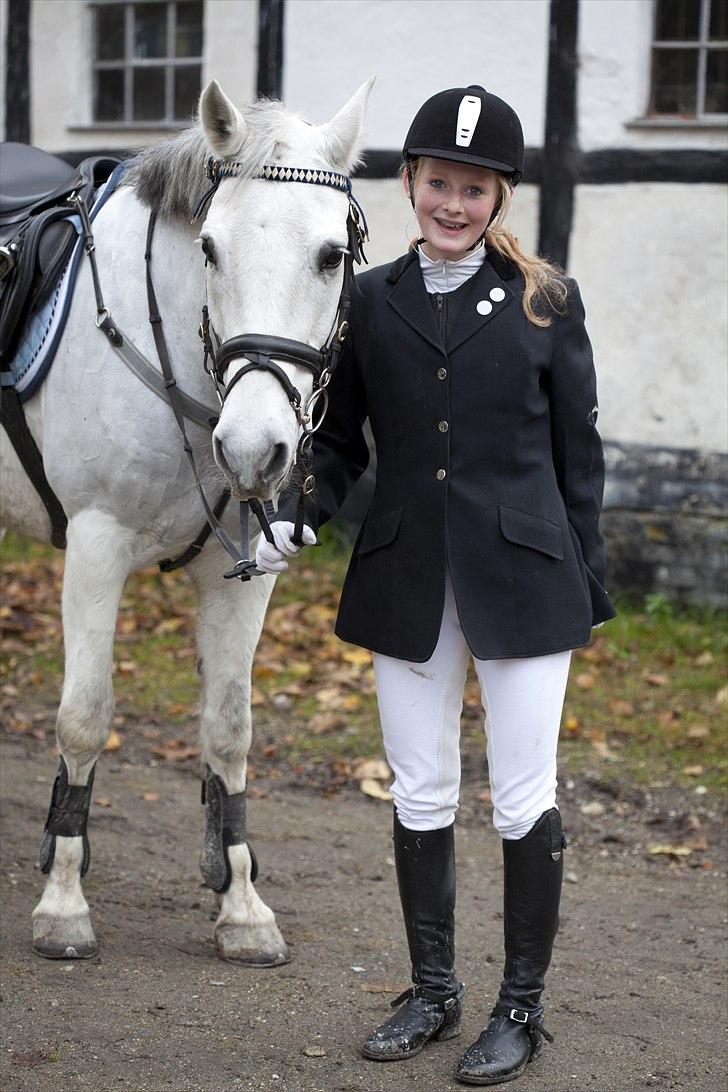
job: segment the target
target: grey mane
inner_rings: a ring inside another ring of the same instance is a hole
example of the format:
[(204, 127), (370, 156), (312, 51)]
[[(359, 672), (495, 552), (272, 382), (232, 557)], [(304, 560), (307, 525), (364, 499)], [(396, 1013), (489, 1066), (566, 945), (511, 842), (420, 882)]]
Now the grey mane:
[[(210, 184), (205, 175), (205, 163), (211, 151), (203, 130), (198, 120), (194, 125), (178, 134), (149, 146), (135, 157), (123, 177), (123, 184), (132, 186), (141, 202), (155, 210), (163, 219), (190, 218), (201, 197)], [(274, 162), (276, 145), (284, 139), (292, 118), (280, 102), (262, 99), (244, 111), (247, 130), (244, 146), (233, 156), (227, 157), (242, 165), (239, 174), (241, 178), (252, 178), (264, 164)]]

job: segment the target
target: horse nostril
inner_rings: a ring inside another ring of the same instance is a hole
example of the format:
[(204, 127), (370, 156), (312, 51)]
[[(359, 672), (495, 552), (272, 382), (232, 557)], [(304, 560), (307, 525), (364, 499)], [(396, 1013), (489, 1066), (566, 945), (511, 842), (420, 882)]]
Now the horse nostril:
[(224, 473), (232, 474), (232, 472), (225, 457), (222, 443), (213, 433), (213, 456), (217, 464)]
[(281, 476), (287, 465), (288, 459), (288, 446), (285, 442), (280, 442), (275, 444), (264, 470), (264, 477), (270, 481), (277, 477)]

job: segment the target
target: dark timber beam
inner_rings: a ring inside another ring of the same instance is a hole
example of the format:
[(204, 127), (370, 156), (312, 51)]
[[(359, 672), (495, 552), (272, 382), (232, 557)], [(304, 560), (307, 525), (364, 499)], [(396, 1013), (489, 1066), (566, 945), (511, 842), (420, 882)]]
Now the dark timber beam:
[(258, 13), (258, 50), (257, 95), (280, 100), (283, 89), (283, 42), (284, 0), (259, 0)]
[(5, 38), (5, 61), (6, 69), (4, 94), (5, 102), (5, 140), (30, 144), (30, 93), (29, 70), (30, 8), (30, 0), (8, 0), (7, 9), (7, 24)]
[(579, 153), (577, 141), (577, 70), (578, 0), (551, 0), (544, 150), (540, 199), (539, 253), (565, 268), (567, 264), (572, 221), (574, 192), (579, 170)]

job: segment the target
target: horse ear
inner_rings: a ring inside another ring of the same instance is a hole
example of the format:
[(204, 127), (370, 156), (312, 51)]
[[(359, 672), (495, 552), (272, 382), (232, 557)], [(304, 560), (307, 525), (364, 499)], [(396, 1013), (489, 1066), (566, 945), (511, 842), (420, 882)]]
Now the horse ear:
[(323, 151), (329, 161), (335, 169), (348, 174), (360, 161), (364, 114), (368, 97), (375, 78), (373, 76), (358, 88), (352, 97), (328, 123), (319, 127), (324, 143)]
[(225, 95), (217, 81), (212, 79), (202, 91), (199, 102), (199, 117), (211, 151), (218, 156), (227, 156), (237, 153), (243, 145), (247, 129), (244, 119), (233, 103)]

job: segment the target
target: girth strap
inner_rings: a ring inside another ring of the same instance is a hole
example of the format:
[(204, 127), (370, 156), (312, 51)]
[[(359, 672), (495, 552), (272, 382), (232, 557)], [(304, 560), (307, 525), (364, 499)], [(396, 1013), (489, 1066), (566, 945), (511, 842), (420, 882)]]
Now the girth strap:
[(65, 550), (68, 520), (61, 504), (49, 483), (45, 473), (42, 455), (29, 428), (17, 391), (13, 388), (2, 389), (0, 408), (0, 422), (5, 429), (21, 464), (43, 504), (51, 522), (51, 541), (54, 547)]

